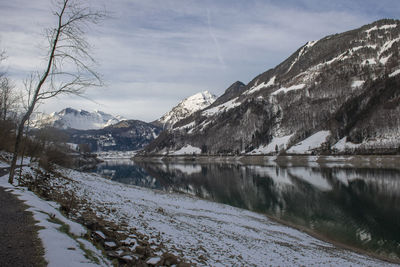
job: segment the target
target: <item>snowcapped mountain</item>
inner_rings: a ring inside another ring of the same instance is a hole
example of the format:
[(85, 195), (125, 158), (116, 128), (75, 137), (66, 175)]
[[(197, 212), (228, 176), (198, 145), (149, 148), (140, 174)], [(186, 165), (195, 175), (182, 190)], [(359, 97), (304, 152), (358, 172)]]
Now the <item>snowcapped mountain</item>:
[(51, 114), (40, 114), (31, 122), (32, 128), (41, 128), (47, 126), (55, 127), (61, 130), (68, 138), (68, 142), (74, 144), (87, 144), (91, 151), (130, 151), (139, 150), (146, 146), (160, 134), (162, 130), (161, 127), (152, 124), (137, 120), (127, 120), (120, 116), (115, 116), (99, 111), (90, 112), (83, 110), (76, 110), (71, 108), (67, 108)]
[(187, 98), (182, 101), (170, 111), (163, 115), (156, 123), (164, 128), (169, 128), (179, 121), (189, 116), (197, 111), (201, 110), (209, 106), (215, 101), (217, 97), (209, 92), (205, 91), (196, 94)]
[(43, 114), (43, 113), (36, 115), (31, 124), (32, 124), (34, 128), (40, 128), (46, 126), (50, 126), (62, 129), (69, 129), (69, 128), (81, 130), (97, 129), (101, 129), (108, 126), (115, 124), (125, 119), (120, 116), (115, 116), (99, 111), (90, 112), (83, 110), (76, 110), (71, 108), (67, 108), (58, 112), (54, 112), (50, 114)]
[(381, 20), (354, 30), (329, 36), (320, 40), (308, 42), (279, 65), (257, 76), (247, 85), (236, 84), (236, 90), (229, 89), (210, 106), (175, 123), (171, 131), (160, 135), (145, 151), (151, 154), (167, 154), (190, 146), (195, 153), (264, 154), (283, 152), (294, 154), (331, 153), (397, 153), (400, 144), (400, 20)]

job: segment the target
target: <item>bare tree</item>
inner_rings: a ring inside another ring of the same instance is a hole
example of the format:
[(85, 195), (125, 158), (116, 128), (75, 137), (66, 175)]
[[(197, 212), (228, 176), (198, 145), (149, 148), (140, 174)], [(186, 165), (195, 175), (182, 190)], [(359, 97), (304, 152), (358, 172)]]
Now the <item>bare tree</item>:
[(56, 0), (54, 3), (55, 8), (53, 14), (56, 19), (56, 26), (46, 29), (46, 36), (49, 43), (45, 69), (40, 72), (36, 72), (32, 74), (26, 83), (28, 91), (31, 92), (27, 109), (18, 125), (17, 135), (14, 148), (14, 152), (9, 175), (9, 183), (13, 183), (14, 174), (21, 141), (25, 125), (29, 119), (34, 110), (36, 105), (47, 99), (55, 97), (64, 94), (68, 94), (81, 95), (87, 87), (96, 86), (101, 86), (102, 82), (100, 77), (93, 69), (95, 61), (89, 52), (90, 46), (85, 37), (87, 31), (89, 26), (97, 23), (105, 17), (105, 12), (101, 11), (92, 10), (89, 6), (85, 5), (86, 1), (72, 0)]
[[(8, 150), (12, 149), (14, 138), (15, 124), (16, 112), (12, 113), (11, 110), (16, 111), (18, 102), (18, 96), (13, 85), (6, 72), (2, 70), (0, 73), (0, 138), (0, 149)], [(6, 59), (6, 55), (3, 50), (0, 54), (0, 64)]]
[(4, 120), (10, 119), (10, 112), (17, 109), (19, 98), (15, 90), (15, 86), (14, 85), (7, 76), (3, 75), (5, 76), (0, 77), (0, 120), (6, 121)]
[[(7, 75), (6, 71), (1, 71), (0, 74), (0, 119), (1, 121), (5, 121), (7, 119), (11, 119), (10, 113), (11, 109), (16, 111), (19, 99), (17, 92), (16, 92), (14, 84), (12, 83), (10, 79)], [(0, 63), (4, 60), (6, 59), (6, 55), (4, 51), (3, 51), (1, 52), (0, 53)]]

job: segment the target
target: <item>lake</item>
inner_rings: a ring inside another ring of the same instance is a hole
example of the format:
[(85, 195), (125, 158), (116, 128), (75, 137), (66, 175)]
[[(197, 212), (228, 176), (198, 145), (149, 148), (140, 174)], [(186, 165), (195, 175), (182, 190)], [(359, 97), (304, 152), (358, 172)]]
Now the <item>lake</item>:
[(383, 256), (398, 260), (400, 256), (400, 171), (395, 169), (353, 168), (332, 167), (328, 168), (314, 167), (273, 167), (222, 163), (208, 164), (160, 163), (147, 163), (143, 162), (135, 163), (129, 160), (109, 160), (97, 166), (94, 171), (115, 181), (122, 183), (171, 192), (178, 192), (261, 213), (315, 233), (323, 237), (345, 245), (357, 248)]

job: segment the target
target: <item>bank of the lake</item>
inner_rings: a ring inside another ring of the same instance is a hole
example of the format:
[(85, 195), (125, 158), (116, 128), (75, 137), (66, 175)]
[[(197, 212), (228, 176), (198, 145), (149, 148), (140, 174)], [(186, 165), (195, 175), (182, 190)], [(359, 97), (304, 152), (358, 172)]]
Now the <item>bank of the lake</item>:
[[(202, 266), (225, 266), (237, 265), (260, 266), (270, 265), (276, 266), (311, 265), (367, 266), (378, 266), (391, 265), (390, 263), (369, 257), (340, 248), (314, 238), (309, 235), (297, 230), (272, 221), (262, 214), (202, 199), (184, 194), (147, 189), (108, 180), (94, 174), (85, 174), (64, 169), (59, 169), (63, 176), (68, 177), (68, 181), (61, 179), (54, 179), (52, 183), (57, 191), (74, 195), (78, 199), (84, 199), (79, 204), (81, 214), (88, 211), (98, 217), (102, 221), (107, 221), (118, 227), (118, 232), (129, 234), (133, 228), (135, 232), (148, 237), (149, 247), (154, 249), (153, 256), (162, 255), (166, 250), (182, 258), (187, 262)], [(134, 247), (136, 236), (130, 239)], [(121, 240), (115, 242), (120, 245)]]
[[(285, 215), (281, 221), (271, 219), (258, 209), (264, 207), (279, 212), (284, 211), (281, 199), (288, 203), (306, 202), (305, 208), (293, 207), (301, 213), (317, 201), (316, 196), (331, 194), (326, 190), (333, 186), (325, 184), (313, 175), (312, 184), (308, 184), (303, 176), (310, 174), (309, 170), (300, 167), (291, 169), (284, 167), (221, 163), (209, 163), (202, 165), (183, 159), (183, 163), (147, 163), (137, 166), (129, 159), (127, 163), (146, 172), (132, 172), (130, 168), (123, 171), (137, 176), (142, 175), (143, 181), (153, 184), (159, 176), (164, 186), (166, 181), (177, 184), (176, 188), (185, 190), (162, 190), (145, 188), (104, 178), (98, 174), (84, 173), (60, 167), (49, 173), (40, 169), (36, 169), (35, 164), (24, 169), (24, 178), (32, 176), (33, 181), (46, 198), (55, 200), (61, 204), (61, 209), (71, 218), (86, 225), (91, 231), (91, 237), (104, 246), (106, 253), (119, 261), (134, 265), (139, 262), (157, 265), (174, 259), (199, 266), (230, 266), (234, 265), (257, 266), (331, 265), (346, 266), (395, 266), (395, 259), (390, 262), (360, 253), (323, 241), (324, 237), (314, 238), (294, 222), (289, 228)], [(257, 204), (257, 196), (267, 196), (275, 191), (278, 195), (271, 194), (268, 201), (273, 200), (274, 205)], [(255, 208), (253, 211), (237, 202), (228, 203), (232, 200), (249, 196), (241, 202)], [(222, 201), (218, 201), (203, 199), (208, 195), (221, 196)], [(117, 169), (108, 168), (106, 173), (113, 175), (119, 174)], [(231, 170), (244, 174), (240, 177), (232, 176)], [(348, 171), (338, 171), (341, 177), (346, 176)], [(339, 181), (351, 185), (352, 179)], [(205, 195), (196, 196), (197, 189)], [(243, 188), (244, 192), (238, 192), (237, 188)], [(119, 164), (122, 160), (116, 160), (114, 164)], [(209, 187), (212, 181), (218, 183)], [(335, 188), (342, 186), (335, 182)], [(299, 187), (302, 191), (292, 191)], [(106, 161), (98, 167), (107, 165)], [(185, 185), (185, 179), (191, 181)], [(208, 174), (205, 179), (201, 174)], [(311, 199), (304, 198), (311, 195)], [(275, 197), (280, 195), (285, 198)]]
[(400, 171), (396, 163), (400, 159), (395, 156), (343, 156), (339, 157), (315, 156), (301, 156), (269, 157), (255, 156), (243, 158), (237, 157), (203, 157), (182, 156), (178, 157), (149, 157), (129, 163), (110, 162), (99, 165), (98, 172), (118, 182), (171, 192), (179, 192), (253, 211), (266, 215), (271, 219), (306, 232), (322, 240), (328, 241), (336, 245), (397, 262), (399, 257), (398, 245), (400, 241), (397, 230), (400, 225), (399, 197)]
[(263, 155), (238, 155), (240, 156), (225, 155), (143, 155), (139, 154), (132, 158), (133, 161), (140, 162), (168, 162), (185, 163), (189, 162), (201, 164), (214, 163), (228, 163), (249, 165), (272, 166), (308, 166), (331, 167), (345, 167), (368, 168), (400, 169), (400, 155), (314, 155), (279, 155), (275, 156)]

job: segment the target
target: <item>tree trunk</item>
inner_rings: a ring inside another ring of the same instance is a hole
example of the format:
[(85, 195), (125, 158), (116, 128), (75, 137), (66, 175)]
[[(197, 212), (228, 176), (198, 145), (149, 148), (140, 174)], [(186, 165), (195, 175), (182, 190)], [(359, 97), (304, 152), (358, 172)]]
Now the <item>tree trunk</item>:
[(25, 123), (31, 115), (33, 111), (33, 107), (31, 106), (28, 110), (27, 112), (22, 119), (18, 127), (18, 130), (16, 138), (15, 143), (12, 161), (11, 163), (9, 176), (8, 183), (13, 184), (17, 160), (20, 147), (23, 134), (24, 128)]
[[(14, 174), (15, 174), (16, 164), (18, 156), (18, 154), (22, 137), (23, 127), (24, 123), (21, 122), (20, 127), (19, 125), (18, 132), (16, 138), (13, 155), (12, 161), (11, 163), (9, 177), (8, 182), (11, 184), (13, 184)], [(22, 131), (21, 128), (21, 123), (22, 125)]]
[[(22, 149), (20, 165), (19, 172), (18, 181), (18, 185), (20, 185), (20, 182), (22, 178), (22, 173), (24, 158), (26, 147), (26, 140), (24, 140), (24, 143), (22, 145)], [(30, 120), (28, 120), (28, 125), (26, 131), (25, 130), (26, 135), (28, 134), (29, 130)]]

